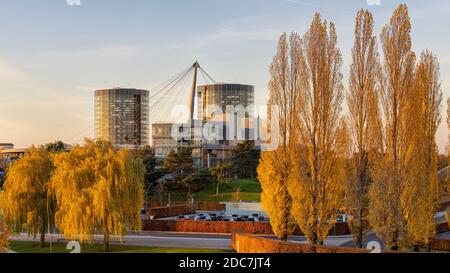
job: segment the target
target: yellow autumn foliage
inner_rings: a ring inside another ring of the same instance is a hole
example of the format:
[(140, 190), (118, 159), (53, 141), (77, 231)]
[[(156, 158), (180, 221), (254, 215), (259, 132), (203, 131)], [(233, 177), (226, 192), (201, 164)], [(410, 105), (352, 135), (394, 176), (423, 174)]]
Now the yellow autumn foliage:
[(9, 232), (8, 228), (7, 228), (2, 215), (0, 213), (0, 253), (4, 253), (8, 251), (9, 243), (8, 239), (9, 233)]
[(272, 228), (275, 235), (282, 239), (292, 232), (292, 220), (290, 217), (291, 202), (287, 187), (287, 183), (283, 180), (281, 166), (279, 163), (279, 158), (280, 148), (276, 151), (272, 151), (262, 152), (259, 166), (257, 167), (258, 178), (261, 184), (263, 190), (261, 196), (261, 204), (263, 209), (269, 216)]
[(75, 146), (71, 152), (56, 155), (54, 160), (56, 168), (52, 180), (52, 188), (55, 193), (58, 209), (56, 213), (56, 225), (67, 238), (76, 239), (82, 242), (93, 242), (94, 236), (97, 232), (103, 234), (106, 252), (108, 252), (110, 236), (116, 235), (122, 238), (125, 232), (131, 230), (137, 231), (141, 229), (141, 210), (144, 203), (144, 166), (141, 160), (133, 157), (132, 153), (126, 150), (116, 151), (110, 143), (88, 141), (86, 146)]
[(46, 231), (53, 226), (54, 218), (54, 208), (55, 204), (54, 197), (50, 190), (50, 181), (52, 172), (54, 168), (50, 153), (42, 147), (38, 148), (32, 147), (24, 157), (12, 164), (8, 171), (4, 186), (4, 190), (1, 194), (0, 199), (0, 209), (3, 214), (6, 223), (16, 231), (20, 231), (24, 229), (31, 235), (35, 237), (40, 234), (41, 247), (44, 245)]

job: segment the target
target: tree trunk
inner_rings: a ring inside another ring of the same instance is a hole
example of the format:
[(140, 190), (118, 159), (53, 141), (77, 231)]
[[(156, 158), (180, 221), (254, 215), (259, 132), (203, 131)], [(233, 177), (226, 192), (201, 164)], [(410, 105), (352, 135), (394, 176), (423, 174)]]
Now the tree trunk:
[(360, 226), (359, 229), (359, 234), (357, 240), (357, 245), (359, 248), (363, 248), (363, 238), (364, 236), (362, 226)]
[(41, 225), (40, 232), (40, 247), (43, 248), (45, 247), (45, 243), (46, 229), (46, 225), (44, 221), (43, 220)]
[(109, 236), (109, 232), (107, 231), (105, 231), (104, 236), (104, 251), (105, 253), (110, 252), (110, 244), (109, 240), (110, 240)]
[(45, 231), (41, 231), (40, 238), (40, 247), (43, 248), (45, 247)]

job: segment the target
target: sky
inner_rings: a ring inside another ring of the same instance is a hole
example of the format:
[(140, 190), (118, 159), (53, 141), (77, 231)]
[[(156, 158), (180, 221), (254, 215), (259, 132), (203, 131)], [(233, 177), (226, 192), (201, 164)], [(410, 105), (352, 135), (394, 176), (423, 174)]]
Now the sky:
[[(202, 66), (216, 81), (254, 85), (256, 92), (256, 105), (264, 105), (267, 101), (269, 74), (269, 66), (275, 52), (278, 38), (284, 32), (296, 31), (301, 34), (305, 33), (315, 12), (320, 12), (323, 18), (336, 24), (339, 44), (344, 58), (343, 72), (345, 86), (347, 86), (353, 36), (354, 20), (357, 9), (366, 8), (373, 12), (375, 20), (375, 33), (379, 34), (394, 10), (401, 3), (406, 3), (409, 8), (412, 25), (413, 50), (419, 55), (422, 50), (429, 49), (437, 55), (441, 64), (441, 75), (444, 103), (450, 95), (450, 0), (347, 0), (343, 1), (319, 0), (0, 0), (0, 142), (14, 143), (17, 148), (43, 144), (57, 140), (62, 140), (71, 144), (81, 142), (84, 136), (93, 137), (94, 109), (94, 90), (99, 88), (118, 87), (133, 87), (151, 90), (198, 60)], [(448, 140), (448, 130), (443, 122), (438, 133), (438, 143), (444, 153)], [(443, 121), (445, 108), (443, 104)]]

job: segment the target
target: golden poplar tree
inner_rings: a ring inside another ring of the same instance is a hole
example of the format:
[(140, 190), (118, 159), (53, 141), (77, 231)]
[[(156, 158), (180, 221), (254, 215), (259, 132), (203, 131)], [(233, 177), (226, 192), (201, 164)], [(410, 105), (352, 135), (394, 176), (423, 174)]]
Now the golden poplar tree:
[(40, 235), (40, 245), (44, 248), (46, 232), (53, 226), (55, 205), (54, 197), (51, 193), (50, 188), (51, 175), (54, 168), (52, 163), (51, 154), (42, 147), (38, 148), (32, 147), (24, 157), (12, 164), (8, 171), (4, 186), (4, 190), (1, 195), (0, 204), (1, 210), (8, 225), (16, 231), (21, 231), (24, 227), (29, 234), (35, 236)]
[(103, 233), (105, 251), (109, 251), (110, 237), (115, 235), (122, 237), (127, 230), (141, 230), (141, 219), (140, 214), (144, 201), (144, 192), (143, 188), (144, 178), (144, 167), (142, 161), (136, 158), (127, 150), (116, 151), (110, 143), (87, 141), (86, 146), (75, 146), (71, 152), (56, 155), (54, 160), (56, 168), (52, 181), (52, 187), (55, 193), (58, 206), (56, 214), (56, 224), (66, 238), (79, 240), (83, 242), (93, 242), (95, 232)]
[(355, 25), (355, 37), (354, 46), (352, 50), (352, 62), (350, 69), (348, 101), (349, 115), (349, 132), (351, 141), (350, 152), (350, 157), (348, 160), (348, 179), (345, 185), (346, 207), (346, 212), (350, 219), (349, 223), (355, 243), (362, 248), (364, 235), (371, 230), (367, 219), (369, 202), (368, 194), (369, 186), (371, 181), (370, 172), (370, 160), (379, 153), (380, 134), (381, 132), (379, 126), (380, 119), (379, 115), (377, 89), (380, 87), (380, 70), (379, 55), (377, 51), (376, 37), (373, 34), (374, 21), (371, 13), (367, 10), (360, 10), (357, 15)]
[(260, 163), (257, 169), (259, 181), (263, 190), (261, 194), (261, 203), (264, 210), (270, 218), (270, 221), (274, 234), (282, 240), (286, 240), (291, 230), (292, 221), (290, 217), (290, 197), (287, 190), (286, 180), (283, 180), (281, 166), (278, 161), (277, 153), (282, 153), (279, 151), (268, 151), (266, 152), (262, 152), (261, 156)]
[(441, 121), (440, 109), (441, 111), (442, 94), (440, 80), (439, 64), (437, 58), (430, 51), (424, 51), (417, 66), (415, 75), (413, 104), (414, 106), (414, 123), (410, 130), (415, 130), (413, 147), (411, 151), (412, 155), (412, 166), (407, 186), (409, 190), (412, 205), (408, 207), (407, 216), (406, 214), (408, 238), (413, 245), (417, 248), (421, 245), (428, 244), (430, 239), (435, 236), (435, 222), (434, 217), (440, 197), (439, 190), (439, 184), (437, 175), (438, 169), (438, 158), (439, 154), (436, 139), (437, 130)]
[[(450, 98), (448, 99), (447, 100), (447, 126), (450, 131)], [(450, 194), (450, 180), (447, 174), (446, 175), (445, 180), (445, 184), (444, 189), (445, 187), (446, 192)], [(447, 146), (448, 154), (448, 159), (450, 162), (450, 146)], [(447, 144), (450, 144), (450, 134), (448, 135), (449, 139), (449, 143)], [(449, 217), (450, 219), (450, 216)]]
[[(299, 50), (300, 38), (298, 34), (292, 33), (289, 40), (285, 32), (279, 39), (277, 52), (270, 67), (269, 100), (268, 104), (269, 114), (269, 125), (273, 123), (277, 128), (277, 133), (273, 132), (273, 138), (277, 138), (279, 146), (273, 151), (263, 152), (258, 169), (258, 177), (261, 182), (263, 191), (261, 199), (262, 206), (269, 214), (274, 232), (280, 239), (287, 240), (291, 218), (290, 214), (291, 208), (291, 199), (289, 195), (287, 187), (288, 179), (292, 166), (292, 162), (290, 158), (290, 152), (292, 141), (296, 137), (293, 133), (295, 115), (296, 111), (296, 103), (299, 92), (298, 93), (299, 76), (298, 72), (299, 66)], [(277, 196), (273, 196), (275, 192)]]
[(337, 213), (341, 207), (343, 198), (344, 158), (345, 148), (343, 148), (343, 141), (346, 137), (345, 127), (341, 131), (341, 106), (344, 94), (343, 93), (342, 76), (341, 72), (342, 60), (341, 52), (337, 46), (337, 37), (334, 24), (322, 20), (320, 14), (316, 14), (308, 31), (303, 37), (300, 42), (298, 57), (299, 68), (297, 72), (299, 76), (299, 93), (296, 97), (296, 107), (294, 123), (296, 127), (295, 134), (297, 141), (295, 146), (291, 153), (293, 166), (289, 181), (289, 192), (292, 198), (292, 214), (309, 241), (314, 244), (322, 244), (336, 221)]
[(406, 5), (401, 4), (395, 11), (389, 23), (382, 30), (381, 39), (384, 56), (383, 73), (383, 86), (380, 90), (380, 98), (384, 120), (383, 127), (384, 156), (373, 167), (373, 182), (369, 192), (370, 201), (369, 217), (371, 225), (376, 233), (386, 241), (387, 246), (395, 250), (402, 246), (406, 238), (406, 219), (405, 215), (411, 205), (411, 187), (406, 187), (413, 157), (412, 151), (415, 130), (411, 130), (414, 126), (414, 108), (413, 104), (414, 98), (414, 79), (415, 55), (411, 49), (411, 25)]

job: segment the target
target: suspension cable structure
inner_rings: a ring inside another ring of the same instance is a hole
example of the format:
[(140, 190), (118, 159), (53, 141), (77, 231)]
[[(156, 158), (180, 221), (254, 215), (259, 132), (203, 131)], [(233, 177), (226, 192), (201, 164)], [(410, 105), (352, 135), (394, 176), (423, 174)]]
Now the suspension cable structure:
[[(202, 68), (198, 62), (195, 62), (194, 64), (184, 69), (169, 79), (150, 90), (149, 103), (149, 107), (150, 123), (157, 122), (172, 122), (170, 115), (174, 106), (181, 105), (188, 105), (190, 112), (190, 121), (194, 120), (194, 112), (195, 98), (197, 86), (200, 78), (204, 84), (213, 84), (217, 82)], [(64, 140), (66, 143), (79, 142), (88, 136), (91, 136), (95, 131), (95, 126), (93, 124)]]

